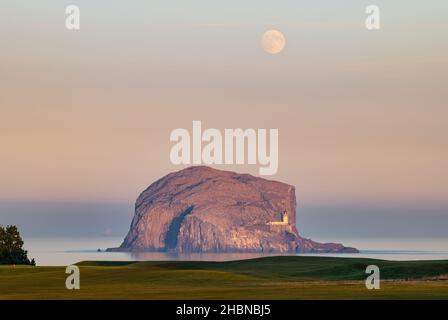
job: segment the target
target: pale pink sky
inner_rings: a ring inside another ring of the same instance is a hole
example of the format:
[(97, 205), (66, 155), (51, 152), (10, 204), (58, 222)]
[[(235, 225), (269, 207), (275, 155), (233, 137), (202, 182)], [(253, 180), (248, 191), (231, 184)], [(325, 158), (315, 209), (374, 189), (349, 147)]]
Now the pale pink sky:
[[(138, 9), (112, 1), (113, 12), (107, 15), (99, 5), (81, 1), (82, 30), (72, 33), (63, 29), (63, 5), (50, 1), (41, 6), (17, 7), (13, 1), (8, 1), (0, 15), (0, 34), (3, 41), (0, 57), (0, 201), (16, 200), (67, 201), (131, 201), (150, 183), (169, 172), (181, 168), (171, 165), (169, 158), (169, 132), (177, 127), (191, 129), (192, 120), (201, 120), (205, 128), (278, 128), (280, 133), (279, 173), (271, 178), (295, 184), (298, 200), (307, 203), (373, 203), (448, 204), (448, 112), (446, 23), (440, 14), (447, 5), (436, 0), (431, 11), (413, 3), (403, 12), (397, 3), (381, 2), (385, 16), (382, 30), (372, 33), (363, 29), (363, 6), (355, 3), (343, 7), (319, 11), (290, 2), (285, 3), (270, 15), (265, 3), (255, 13), (248, 4), (236, 12), (227, 7), (217, 9), (198, 2), (199, 11), (181, 16), (181, 8), (173, 12), (160, 3), (155, 11), (138, 1)], [(274, 27), (282, 31), (288, 41), (284, 52), (274, 56), (266, 54), (260, 47), (260, 38), (264, 31)], [(257, 174), (258, 166), (221, 166), (217, 168)]]

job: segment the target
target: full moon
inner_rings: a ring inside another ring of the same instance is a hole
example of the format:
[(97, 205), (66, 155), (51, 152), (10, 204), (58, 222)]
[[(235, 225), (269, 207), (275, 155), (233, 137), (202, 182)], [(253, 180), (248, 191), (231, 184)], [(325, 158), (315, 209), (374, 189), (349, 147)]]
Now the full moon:
[(284, 36), (280, 31), (274, 30), (268, 30), (263, 34), (262, 39), (262, 46), (264, 50), (268, 53), (273, 54), (278, 54), (284, 49), (286, 41)]

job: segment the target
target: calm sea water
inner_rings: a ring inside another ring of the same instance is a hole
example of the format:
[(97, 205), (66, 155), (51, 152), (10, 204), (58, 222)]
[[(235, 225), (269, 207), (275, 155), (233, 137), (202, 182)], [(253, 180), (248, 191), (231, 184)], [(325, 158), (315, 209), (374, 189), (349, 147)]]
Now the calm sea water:
[[(107, 248), (119, 246), (123, 238), (111, 237), (102, 237), (98, 238), (25, 238), (25, 247), (29, 252), (29, 257), (34, 258), (39, 266), (63, 266), (86, 260), (99, 260), (118, 261), (135, 260), (139, 261), (150, 260), (185, 260), (208, 261), (221, 261), (245, 259), (266, 256), (266, 254), (187, 254), (180, 255), (164, 253), (134, 253), (112, 252), (97, 252), (98, 249), (104, 250)], [(362, 257), (391, 260), (448, 260), (448, 239), (383, 239), (379, 240), (343, 239), (336, 240), (347, 246), (357, 247), (361, 252), (357, 254), (302, 254), (309, 256)], [(318, 241), (327, 242), (335, 241), (335, 239), (314, 239)]]

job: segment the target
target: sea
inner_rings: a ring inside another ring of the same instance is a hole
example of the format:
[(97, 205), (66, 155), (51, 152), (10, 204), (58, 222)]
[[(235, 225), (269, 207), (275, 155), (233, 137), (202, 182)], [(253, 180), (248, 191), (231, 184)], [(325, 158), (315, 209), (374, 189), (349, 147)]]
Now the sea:
[[(84, 261), (157, 261), (174, 260), (197, 261), (222, 261), (239, 260), (278, 255), (281, 254), (231, 253), (209, 253), (179, 254), (156, 252), (131, 253), (127, 252), (105, 252), (107, 248), (117, 247), (122, 243), (123, 237), (72, 237), (44, 238), (40, 237), (32, 238), (24, 238), (25, 243), (24, 247), (28, 252), (29, 258), (34, 258), (38, 266), (65, 266)], [(399, 260), (403, 261), (420, 260), (448, 260), (448, 239), (439, 238), (435, 239), (384, 239), (312, 239), (321, 242), (339, 242), (347, 246), (355, 247), (361, 252), (354, 254), (287, 254), (299, 256), (353, 257), (360, 257), (387, 260)]]

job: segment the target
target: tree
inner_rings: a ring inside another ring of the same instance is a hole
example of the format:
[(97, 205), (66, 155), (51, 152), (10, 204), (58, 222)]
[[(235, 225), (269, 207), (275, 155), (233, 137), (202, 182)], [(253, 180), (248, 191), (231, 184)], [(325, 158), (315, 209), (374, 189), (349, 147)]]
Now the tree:
[(24, 243), (21, 237), (17, 227), (12, 225), (4, 227), (0, 225), (0, 264), (14, 264), (35, 265), (34, 258), (30, 261), (27, 256), (27, 251), (22, 248)]

